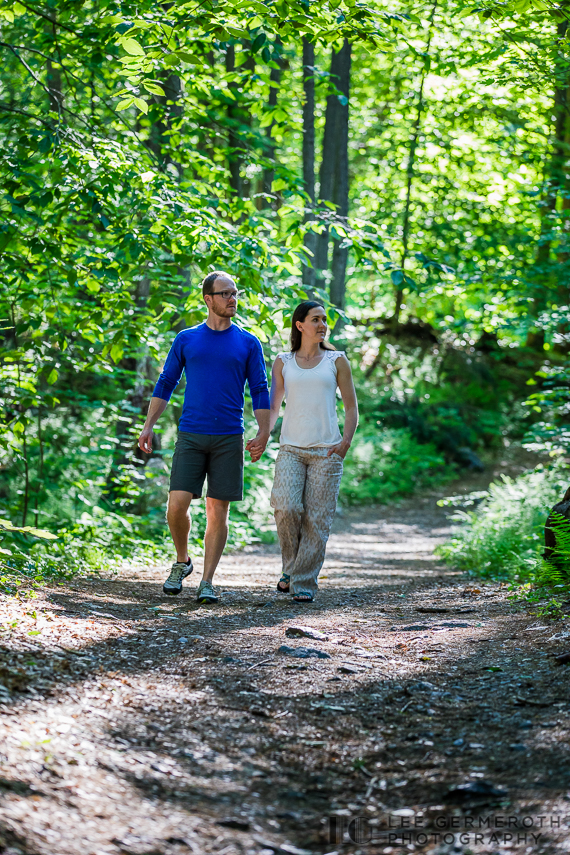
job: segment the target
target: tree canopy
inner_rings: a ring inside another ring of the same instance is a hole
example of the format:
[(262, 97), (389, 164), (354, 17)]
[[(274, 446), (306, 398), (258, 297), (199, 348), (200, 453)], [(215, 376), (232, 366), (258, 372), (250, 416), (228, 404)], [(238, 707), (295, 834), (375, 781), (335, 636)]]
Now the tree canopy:
[[(458, 448), (486, 448), (512, 428), (514, 403), (524, 400), (527, 380), (560, 379), (554, 410), (548, 393), (531, 401), (543, 434), (566, 447), (559, 365), (568, 351), (569, 70), (566, 7), (541, 0), (473, 5), (437, 0), (415, 6), (326, 0), (152, 3), (90, 2), (3, 2), (0, 6), (1, 51), (0, 133), (3, 191), (0, 226), (2, 395), (2, 518), (56, 532), (94, 531), (102, 518), (130, 537), (141, 520), (159, 520), (167, 442), (149, 459), (135, 451), (134, 439), (157, 373), (176, 331), (203, 319), (199, 281), (209, 269), (229, 268), (245, 292), (239, 320), (262, 340), (269, 358), (284, 337), (292, 305), (308, 294), (325, 300), (337, 339), (348, 349), (361, 382), (364, 415), (363, 446), (374, 441), (413, 459), (419, 442), (430, 470), (458, 465)], [(376, 500), (392, 476), (363, 450), (348, 493)], [(252, 496), (268, 476), (263, 464), (252, 473)], [(178, 413), (176, 400), (164, 425), (169, 439)]]

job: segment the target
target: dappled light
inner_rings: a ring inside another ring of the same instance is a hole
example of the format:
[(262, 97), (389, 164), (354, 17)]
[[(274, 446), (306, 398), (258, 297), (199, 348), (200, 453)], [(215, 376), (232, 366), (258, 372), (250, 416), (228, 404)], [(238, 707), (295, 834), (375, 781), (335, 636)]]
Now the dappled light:
[[(57, 840), (57, 852), (159, 853), (216, 852), (331, 852), (331, 818), (364, 816), (367, 830), (382, 836), (382, 852), (400, 809), (420, 818), (431, 836), (461, 810), (467, 815), (564, 815), (570, 759), (565, 744), (568, 691), (549, 655), (563, 646), (558, 629), (511, 602), (507, 586), (469, 582), (434, 558), (433, 547), (449, 534), (449, 523), (433, 495), (423, 499), (421, 509), (406, 504), (379, 517), (376, 510), (346, 514), (335, 523), (318, 602), (303, 611), (273, 589), (278, 570), (276, 550), (257, 547), (222, 559), (220, 607), (198, 607), (189, 591), (174, 603), (162, 595), (160, 572), (79, 580), (62, 588), (45, 588), (37, 599), (4, 605), (5, 642), (14, 651), (1, 667), (9, 691), (2, 697), (4, 761), (1, 783), (6, 839), (20, 853), (44, 852)], [(542, 852), (565, 837), (564, 827), (535, 827)], [(342, 851), (355, 852), (360, 846), (347, 838)], [(378, 556), (377, 541), (392, 548)]]
[(570, 8), (541, 0), (430, 0), (411, 6), (399, 0), (175, 0), (1, 0), (0, 13), (0, 855), (565, 855), (570, 849), (569, 661), (570, 657)]

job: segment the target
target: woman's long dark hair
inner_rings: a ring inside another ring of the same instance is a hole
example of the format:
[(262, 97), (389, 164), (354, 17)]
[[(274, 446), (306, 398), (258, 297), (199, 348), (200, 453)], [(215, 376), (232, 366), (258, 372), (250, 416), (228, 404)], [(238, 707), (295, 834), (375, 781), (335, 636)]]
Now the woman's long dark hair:
[[(302, 333), (297, 327), (297, 322), (304, 322), (310, 310), (318, 307), (324, 310), (324, 306), (320, 303), (316, 301), (307, 300), (299, 304), (295, 309), (292, 318), (292, 325), (290, 338), (291, 342), (291, 351), (295, 352), (300, 349), (302, 341)], [(333, 346), (326, 342), (320, 342), (320, 348), (324, 350), (336, 350)]]

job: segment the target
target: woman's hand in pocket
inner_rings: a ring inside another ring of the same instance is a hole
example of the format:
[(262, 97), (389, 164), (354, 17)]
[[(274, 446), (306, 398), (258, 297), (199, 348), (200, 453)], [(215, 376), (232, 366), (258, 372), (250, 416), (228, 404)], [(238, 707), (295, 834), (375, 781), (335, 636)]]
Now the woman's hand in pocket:
[(344, 459), (347, 452), (350, 447), (351, 443), (344, 440), (338, 444), (329, 448), (327, 455), (327, 457), (331, 457), (333, 453)]

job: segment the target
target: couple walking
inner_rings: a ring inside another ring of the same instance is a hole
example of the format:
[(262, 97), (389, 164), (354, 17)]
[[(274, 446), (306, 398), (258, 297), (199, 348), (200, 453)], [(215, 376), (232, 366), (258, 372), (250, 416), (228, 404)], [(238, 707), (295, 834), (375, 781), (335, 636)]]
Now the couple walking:
[[(192, 499), (200, 499), (206, 474), (209, 480), (206, 498), (207, 527), (205, 537), (204, 572), (196, 596), (201, 605), (218, 602), (212, 581), (227, 540), (230, 502), (243, 499), (243, 418), (245, 381), (249, 386), (258, 433), (245, 445), (253, 463), (261, 457), (278, 418), (284, 396), (286, 403), (271, 499), (283, 558), (283, 572), (276, 589), (291, 594), (296, 602), (313, 602), (337, 501), (344, 458), (357, 427), (358, 411), (349, 362), (344, 354), (325, 343), (327, 327), (325, 310), (318, 302), (306, 301), (296, 307), (292, 318), (291, 351), (279, 354), (273, 366), (270, 400), (260, 340), (232, 322), (239, 294), (232, 277), (218, 270), (205, 277), (201, 286), (208, 313), (206, 322), (181, 332), (175, 339), (153, 393), (139, 445), (144, 452), (151, 453), (153, 429), (185, 370), (186, 390), (171, 472), (167, 520), (178, 556), (162, 589), (167, 594), (179, 594), (184, 579), (194, 570), (187, 548), (191, 523), (189, 510)], [(344, 437), (340, 434), (336, 413), (336, 387), (340, 390), (345, 410)]]

